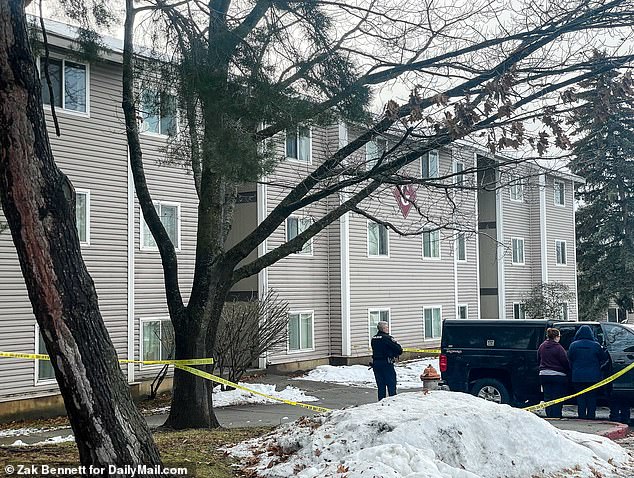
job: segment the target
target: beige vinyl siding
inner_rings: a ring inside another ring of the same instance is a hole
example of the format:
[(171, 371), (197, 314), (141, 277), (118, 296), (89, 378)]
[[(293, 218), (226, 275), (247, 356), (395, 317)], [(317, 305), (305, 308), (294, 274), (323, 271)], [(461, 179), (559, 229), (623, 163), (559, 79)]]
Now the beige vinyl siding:
[[(538, 178), (526, 168), (518, 168), (517, 174), (524, 178), (524, 201), (518, 202), (510, 200), (509, 186), (502, 189), (503, 225), (503, 232), (505, 251), (504, 259), (505, 299), (505, 310), (507, 318), (513, 318), (513, 303), (522, 301), (532, 288), (541, 281), (539, 221), (539, 193)], [(512, 238), (522, 238), (524, 242), (524, 265), (512, 263)], [(509, 180), (502, 176), (502, 184)]]
[[(76, 115), (57, 109), (61, 137), (55, 136), (49, 107), (44, 105), (50, 141), (56, 162), (77, 188), (90, 191), (90, 245), (82, 245), (82, 253), (88, 269), (95, 283), (102, 315), (120, 358), (127, 358), (127, 153), (120, 106), (121, 81), (119, 66), (104, 62), (89, 67), (90, 96), (90, 117)], [(0, 235), (0, 320), (0, 351), (35, 352), (35, 321), (10, 235), (7, 231)], [(34, 361), (4, 359), (0, 360), (0, 381), (3, 385), (0, 401), (24, 394), (36, 395), (57, 391), (56, 384), (34, 386)]]
[[(331, 281), (336, 278), (336, 268), (330, 266), (335, 259), (329, 249), (331, 239), (338, 233), (339, 227), (337, 222), (313, 237), (312, 254), (293, 254), (279, 261), (268, 268), (268, 288), (276, 291), (282, 299), (288, 301), (290, 311), (313, 311), (313, 348), (309, 351), (280, 352), (267, 357), (267, 361), (272, 364), (314, 359), (327, 357), (333, 353), (331, 342), (334, 335), (339, 334), (336, 328), (340, 322), (340, 308), (331, 302), (332, 294)], [(329, 149), (329, 140), (326, 128), (311, 127), (312, 163), (285, 160), (285, 137), (283, 133), (276, 138), (280, 160), (275, 170), (268, 178), (271, 184), (267, 187), (267, 215), (285, 197), (288, 192), (323, 160)], [(310, 205), (292, 215), (319, 219), (328, 211), (328, 200)], [(267, 241), (267, 252), (286, 242), (286, 223), (282, 223)]]
[[(572, 293), (576, 293), (576, 273), (575, 269), (576, 251), (574, 232), (574, 197), (572, 180), (551, 177), (546, 175), (546, 200), (547, 236), (548, 282), (561, 282), (567, 285)], [(554, 205), (554, 180), (565, 182), (565, 206)], [(555, 243), (556, 239), (566, 241), (567, 265), (557, 265)], [(577, 320), (578, 316), (576, 308), (576, 301), (572, 300), (569, 304), (569, 319)]]
[[(165, 144), (167, 138), (156, 135), (141, 134), (142, 146), (144, 154), (144, 164), (148, 186), (153, 200), (169, 203), (178, 203), (180, 207), (180, 249), (177, 253), (179, 284), (184, 303), (188, 302), (192, 287), (195, 258), (198, 202), (192, 174), (182, 167), (163, 163), (165, 156), (161, 149)], [(134, 216), (135, 232), (134, 310), (135, 322), (135, 338), (134, 342), (135, 356), (140, 358), (140, 344), (141, 338), (140, 319), (157, 319), (169, 317), (166, 300), (163, 271), (159, 252), (155, 250), (140, 250), (140, 230), (143, 220), (138, 201), (135, 196)], [(137, 366), (136, 378), (153, 377), (161, 366)]]

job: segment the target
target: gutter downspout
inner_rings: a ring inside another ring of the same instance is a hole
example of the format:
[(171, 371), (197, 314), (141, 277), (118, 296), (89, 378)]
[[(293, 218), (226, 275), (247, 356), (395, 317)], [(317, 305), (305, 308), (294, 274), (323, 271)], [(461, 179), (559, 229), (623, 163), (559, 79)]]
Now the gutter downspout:
[[(135, 239), (134, 232), (135, 228), (134, 215), (134, 189), (128, 151), (127, 172), (127, 218), (128, 222), (127, 241), (127, 277), (128, 325), (128, 343), (127, 352), (128, 360), (134, 360), (135, 342), (135, 249)], [(127, 363), (127, 370), (128, 382), (131, 383), (135, 381), (135, 363)]]
[(475, 171), (473, 172), (475, 186), (474, 191), (475, 228), (476, 236), (475, 252), (476, 262), (476, 279), (477, 295), (476, 293), (477, 301), (477, 318), (481, 319), (481, 294), (480, 267), (479, 244), (480, 240), (479, 227), (479, 210), (478, 177), (477, 152), (473, 152), (474, 157), (473, 162)]
[[(540, 223), (541, 261), (541, 279), (542, 283), (548, 283), (548, 240), (547, 235), (546, 212), (546, 177), (543, 173), (539, 175), (539, 187), (540, 209)], [(575, 268), (576, 266), (576, 245), (575, 247)]]
[[(343, 356), (351, 357), (351, 335), (350, 312), (350, 280), (349, 231), (350, 213), (346, 212), (340, 219), (340, 270), (341, 292), (341, 351)], [(338, 126), (338, 147), (339, 149), (348, 144), (348, 131), (347, 126), (343, 121), (339, 121)], [(344, 191), (341, 192), (341, 204), (347, 200), (348, 194)]]
[(573, 243), (574, 249), (574, 253), (573, 257), (574, 261), (574, 280), (575, 294), (576, 320), (579, 321), (580, 319), (579, 315), (578, 298), (578, 291), (577, 250), (576, 222), (576, 204), (574, 195), (575, 187), (575, 181), (573, 180), (571, 181), (572, 187), (572, 200), (571, 202), (573, 214), (573, 230), (574, 238)]
[[(256, 187), (257, 213), (257, 223), (258, 225), (267, 217), (267, 185), (260, 182), (258, 182)], [(264, 267), (258, 274), (258, 299), (262, 301), (268, 292), (268, 269)], [(258, 245), (257, 250), (258, 258), (263, 256), (267, 251), (267, 246), (268, 240), (266, 239)], [(258, 363), (259, 369), (265, 369), (267, 365), (267, 352), (259, 357)]]
[(506, 319), (505, 284), (505, 250), (503, 224), (503, 193), (504, 189), (500, 186), (500, 181), (501, 175), (499, 170), (499, 166), (496, 166), (496, 182), (497, 186), (496, 191), (496, 229), (497, 251), (498, 283), (498, 315), (500, 319)]

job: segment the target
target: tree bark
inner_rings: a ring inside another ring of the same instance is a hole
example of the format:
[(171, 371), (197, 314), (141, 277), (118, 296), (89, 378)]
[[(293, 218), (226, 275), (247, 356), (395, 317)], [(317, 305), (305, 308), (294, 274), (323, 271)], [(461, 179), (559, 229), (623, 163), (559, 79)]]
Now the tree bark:
[(11, 231), (32, 306), (56, 375), (79, 451), (81, 464), (94, 466), (147, 464), (160, 465), (161, 459), (146, 423), (133, 403), (130, 392), (99, 310), (94, 284), (83, 262), (75, 223), (74, 190), (69, 180), (56, 166), (49, 143), (41, 97), (40, 83), (28, 38), (23, 1), (0, 0), (0, 200)]

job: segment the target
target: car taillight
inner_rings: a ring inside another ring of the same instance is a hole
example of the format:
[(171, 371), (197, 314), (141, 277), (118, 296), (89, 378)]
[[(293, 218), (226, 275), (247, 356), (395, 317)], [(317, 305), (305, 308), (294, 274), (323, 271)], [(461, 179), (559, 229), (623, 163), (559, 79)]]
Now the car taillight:
[(447, 356), (443, 354), (441, 354), (439, 358), (439, 364), (440, 372), (446, 372), (447, 370)]

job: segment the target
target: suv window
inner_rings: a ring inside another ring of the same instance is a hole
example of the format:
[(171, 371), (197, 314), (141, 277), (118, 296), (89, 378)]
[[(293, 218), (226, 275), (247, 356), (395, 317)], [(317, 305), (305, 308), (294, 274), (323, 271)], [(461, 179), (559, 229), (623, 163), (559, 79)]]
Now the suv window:
[(543, 329), (530, 327), (506, 326), (500, 326), (496, 325), (491, 327), (468, 327), (462, 326), (445, 328), (443, 338), (443, 343), (446, 343), (448, 348), (484, 348), (507, 349), (536, 349)]
[(606, 333), (606, 340), (609, 350), (621, 352), (634, 352), (634, 332), (626, 327), (609, 323), (605, 323), (604, 325)]
[[(560, 344), (567, 350), (574, 339), (576, 333), (581, 325), (574, 325), (570, 324), (566, 325), (562, 325), (556, 324), (555, 327), (559, 329), (561, 335)], [(599, 325), (591, 325), (592, 330), (599, 344), (604, 345), (605, 341), (604, 338), (603, 331)]]

